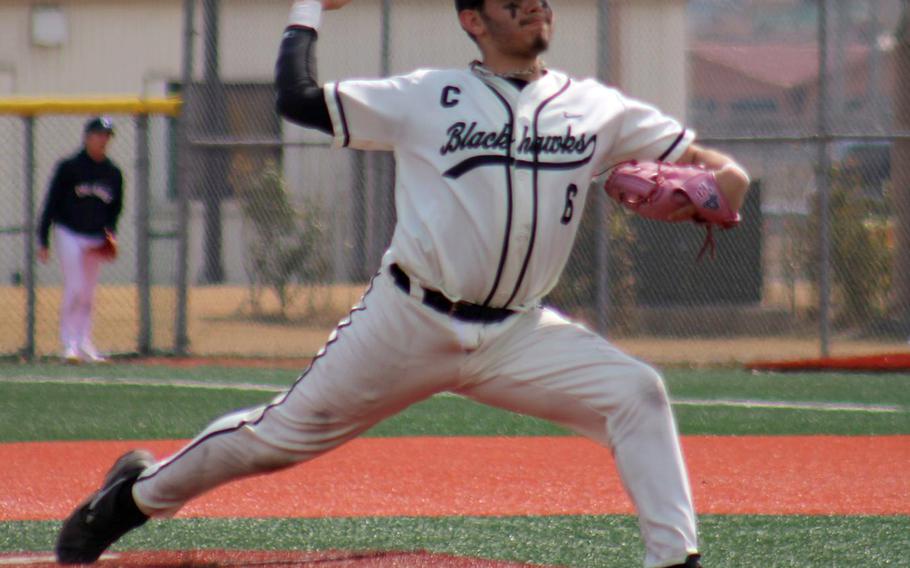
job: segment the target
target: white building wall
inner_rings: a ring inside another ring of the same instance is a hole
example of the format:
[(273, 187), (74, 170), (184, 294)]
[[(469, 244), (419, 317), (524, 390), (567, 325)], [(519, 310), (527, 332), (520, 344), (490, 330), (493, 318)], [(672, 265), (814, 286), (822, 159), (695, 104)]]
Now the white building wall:
[[(154, 77), (179, 77), (182, 27), (181, 0), (57, 0), (53, 2), (16, 0), (6, 0), (0, 4), (0, 69), (10, 69), (15, 77), (15, 93), (32, 95), (139, 94), (144, 93), (146, 83)], [(33, 6), (52, 4), (60, 7), (66, 19), (67, 37), (65, 44), (59, 47), (42, 47), (31, 44), (31, 16)]]
[(685, 120), (688, 85), (686, 60), (687, 36), (686, 0), (622, 0), (616, 3), (620, 20), (614, 27), (618, 35), (620, 85), (626, 93), (649, 102), (681, 120)]

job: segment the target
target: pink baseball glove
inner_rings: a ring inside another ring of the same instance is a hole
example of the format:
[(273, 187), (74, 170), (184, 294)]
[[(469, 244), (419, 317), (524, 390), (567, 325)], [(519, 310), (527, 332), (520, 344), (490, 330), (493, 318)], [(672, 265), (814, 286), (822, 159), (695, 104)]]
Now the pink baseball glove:
[[(707, 236), (698, 257), (699, 259), (710, 248), (713, 257), (715, 246), (712, 228), (716, 225), (724, 229), (735, 227), (741, 220), (740, 215), (732, 209), (718, 187), (714, 173), (700, 166), (653, 161), (641, 162), (632, 160), (616, 166), (605, 183), (604, 189), (610, 197), (642, 217), (663, 221), (674, 222), (691, 220), (706, 226)], [(672, 219), (673, 213), (691, 203), (696, 211), (692, 218)]]

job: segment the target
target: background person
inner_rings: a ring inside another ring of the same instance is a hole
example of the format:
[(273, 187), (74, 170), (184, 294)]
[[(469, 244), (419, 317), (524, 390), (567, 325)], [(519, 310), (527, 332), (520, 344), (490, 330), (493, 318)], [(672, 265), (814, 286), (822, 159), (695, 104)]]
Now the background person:
[(46, 196), (38, 230), (39, 246), (37, 255), (40, 262), (47, 263), (50, 253), (50, 229), (54, 227), (54, 241), (63, 277), (64, 290), (60, 310), (60, 338), (63, 358), (66, 363), (91, 362), (103, 362), (107, 359), (97, 351), (91, 339), (93, 305), (101, 264), (113, 257), (106, 257), (94, 251), (108, 240), (113, 241), (122, 207), (122, 171), (107, 155), (107, 149), (114, 132), (113, 122), (105, 117), (97, 117), (88, 121), (84, 127), (83, 148), (74, 155), (58, 162)]

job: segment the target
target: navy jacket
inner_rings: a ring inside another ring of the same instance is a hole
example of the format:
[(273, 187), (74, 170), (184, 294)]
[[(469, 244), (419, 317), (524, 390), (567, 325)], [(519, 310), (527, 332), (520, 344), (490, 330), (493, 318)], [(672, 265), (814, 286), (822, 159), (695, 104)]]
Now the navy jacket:
[(83, 149), (75, 155), (58, 163), (48, 191), (45, 200), (38, 231), (39, 243), (44, 247), (48, 247), (50, 227), (52, 223), (57, 223), (77, 233), (92, 236), (103, 236), (106, 231), (116, 233), (117, 222), (122, 209), (123, 197), (123, 183), (121, 170), (107, 157), (101, 162), (93, 161)]

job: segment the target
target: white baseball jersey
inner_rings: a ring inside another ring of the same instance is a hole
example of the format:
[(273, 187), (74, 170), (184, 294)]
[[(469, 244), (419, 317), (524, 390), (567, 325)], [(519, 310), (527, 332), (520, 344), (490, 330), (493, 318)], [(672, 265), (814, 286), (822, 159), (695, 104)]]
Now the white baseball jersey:
[(337, 147), (394, 150), (397, 166), (395, 194), (398, 222), (385, 263), (396, 262), (423, 285), (442, 291), (450, 300), (517, 309), (534, 305), (554, 287), (571, 251), (591, 179), (618, 162), (629, 159), (678, 159), (695, 136), (652, 106), (632, 99), (593, 80), (576, 80), (554, 70), (521, 89), (505, 79), (490, 74), (478, 66), (463, 70), (419, 70), (407, 75), (380, 80), (346, 80), (325, 85), (325, 97), (333, 122)]

